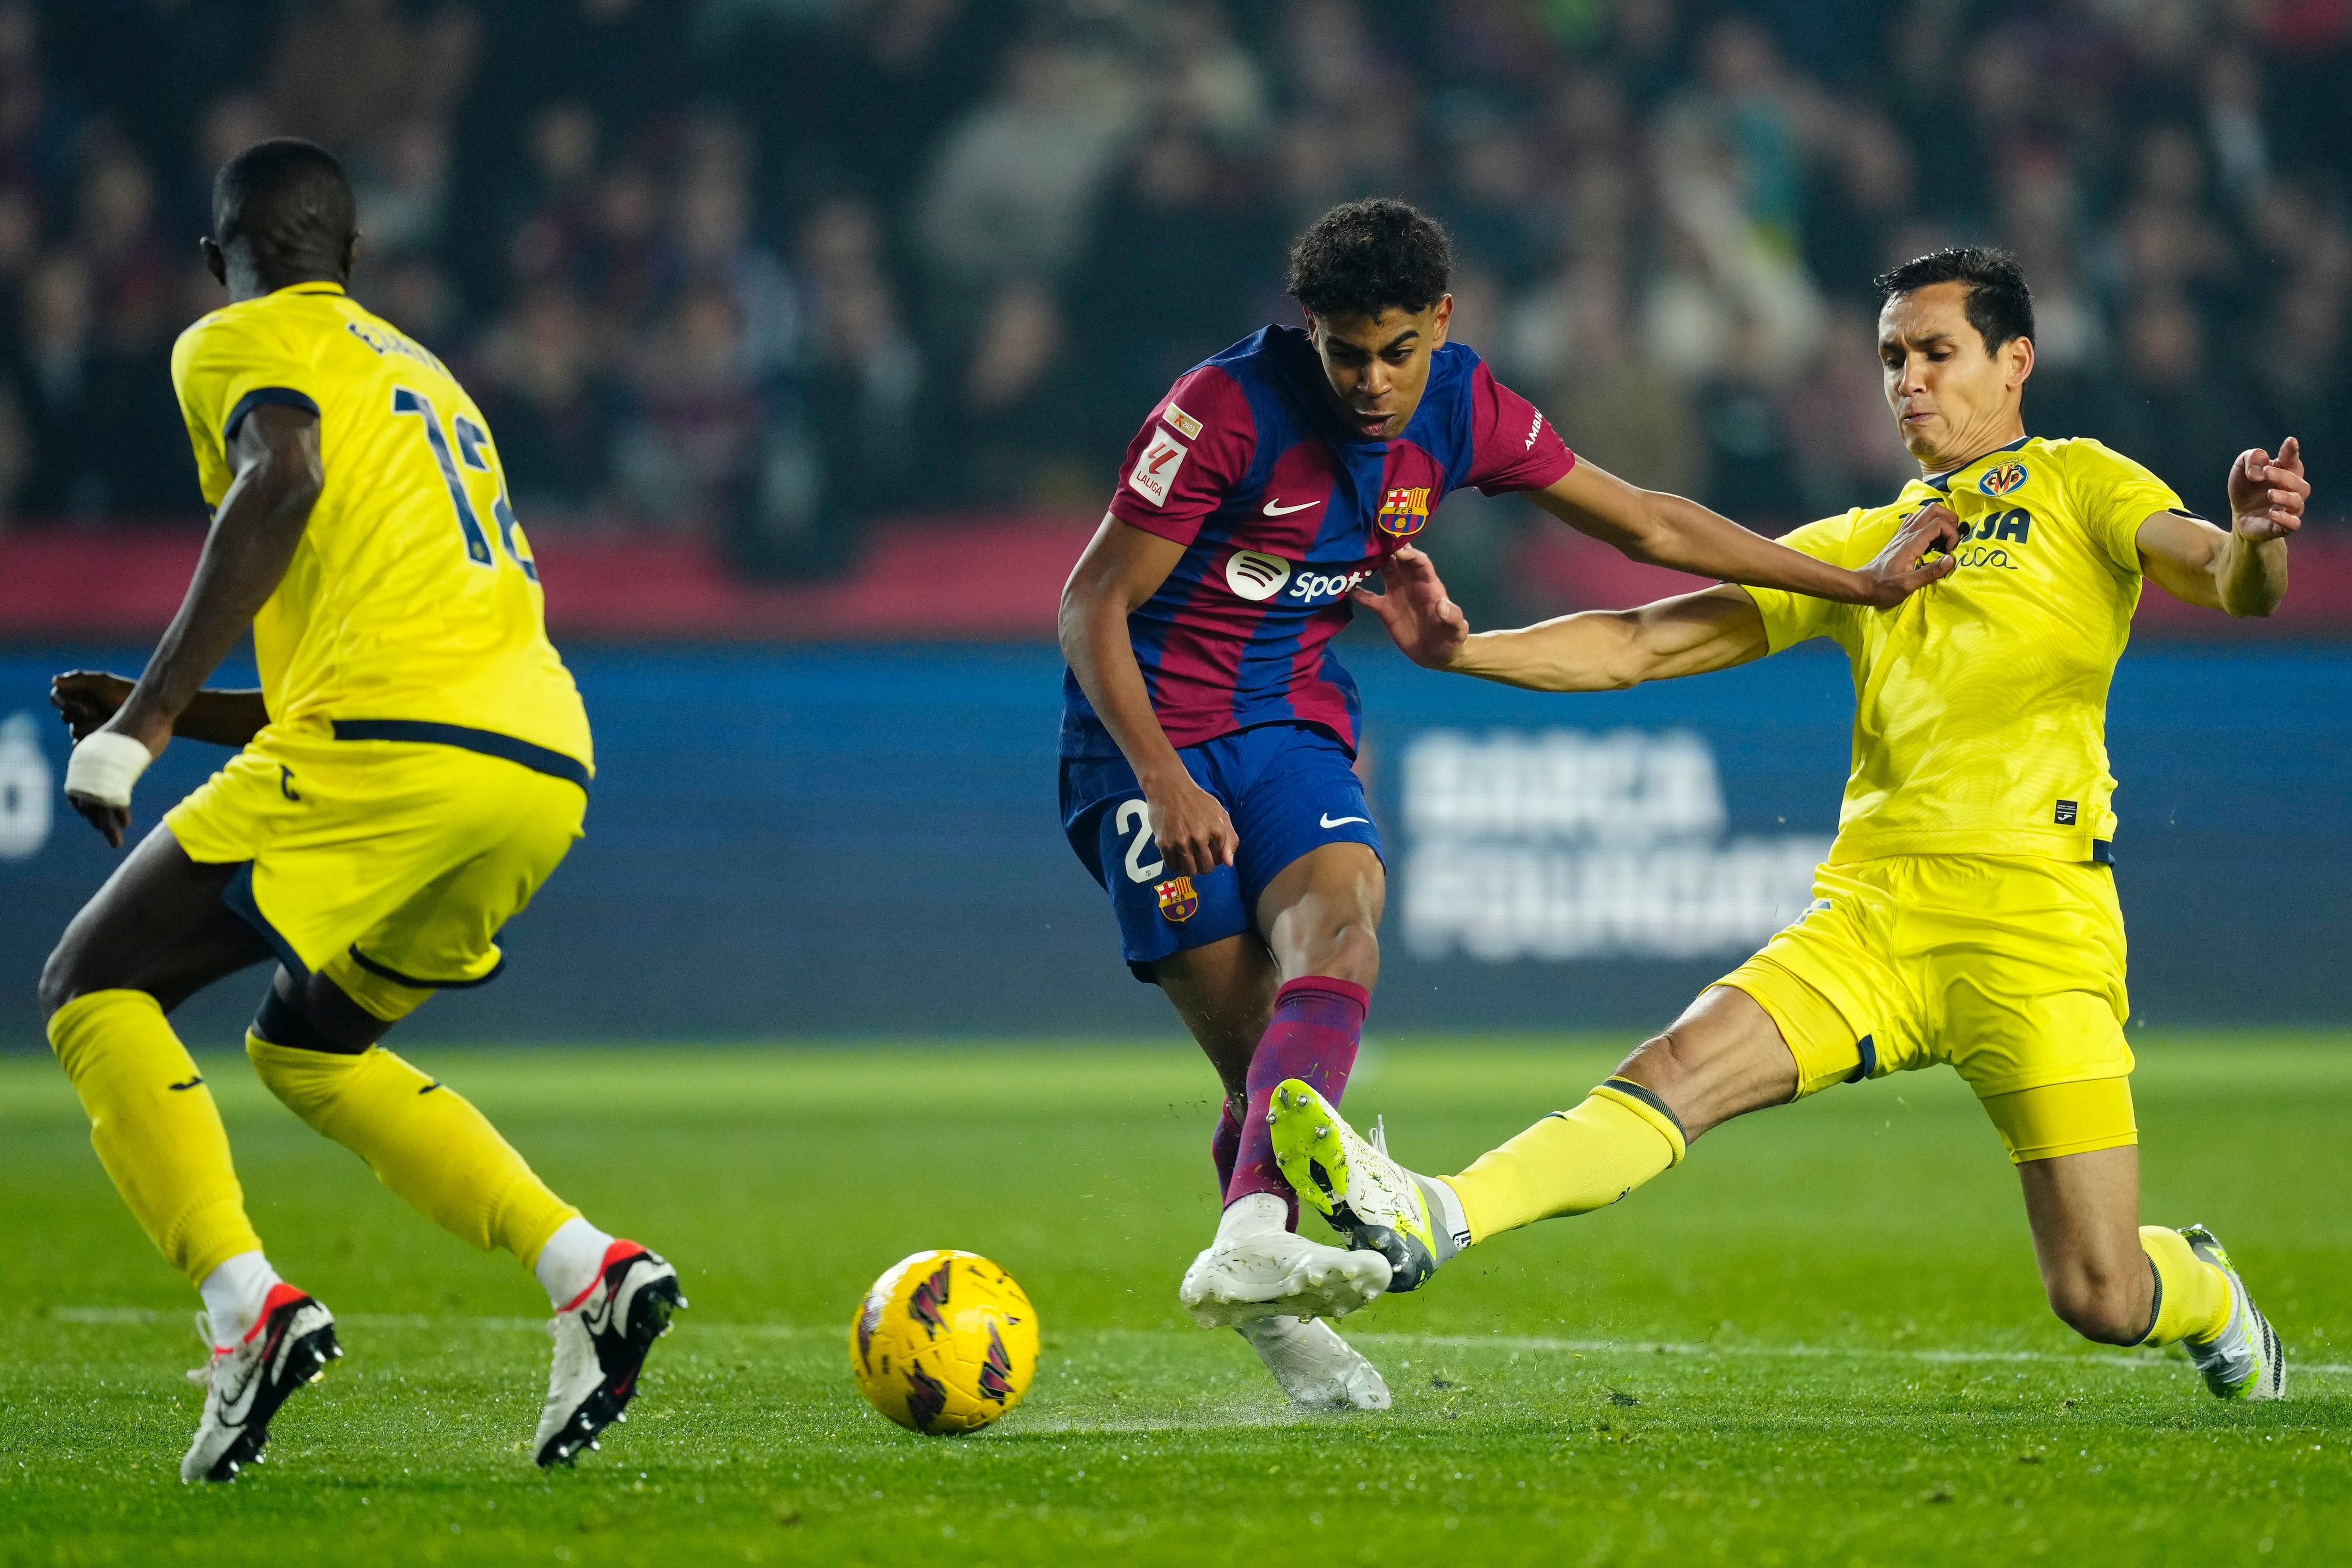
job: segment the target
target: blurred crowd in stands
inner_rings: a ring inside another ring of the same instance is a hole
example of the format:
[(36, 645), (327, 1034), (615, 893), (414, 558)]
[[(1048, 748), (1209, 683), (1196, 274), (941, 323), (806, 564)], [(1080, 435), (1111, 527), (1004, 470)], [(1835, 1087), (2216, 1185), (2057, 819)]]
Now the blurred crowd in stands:
[[(955, 508), (1093, 514), (1156, 394), (1192, 363), (1294, 308), (1280, 293), (1287, 237), (1332, 201), (1401, 194), (1443, 216), (1459, 248), (1456, 332), (1547, 408), (1571, 444), (1608, 468), (1769, 525), (1880, 499), (1910, 470), (1880, 399), (1871, 276), (1894, 260), (1956, 240), (2005, 243), (2022, 256), (2038, 297), (2040, 363), (2026, 412), (2038, 433), (2097, 435), (2150, 462), (2210, 510), (2230, 453), (2297, 431), (2324, 475), (2352, 437), (2352, 5), (2343, 0), (1800, 0), (1742, 5), (1675, 0), (0, 0), (0, 487), (9, 520), (189, 519), (199, 504), (166, 370), (173, 334), (221, 298), (196, 259), (215, 166), (263, 134), (312, 135), (344, 156), (361, 194), (360, 299), (451, 362), (487, 410), (523, 521), (542, 539), (561, 530), (705, 531), (752, 573), (815, 575), (844, 567), (876, 515)], [(1463, 507), (1462, 539), (1520, 527), (1521, 502)]]

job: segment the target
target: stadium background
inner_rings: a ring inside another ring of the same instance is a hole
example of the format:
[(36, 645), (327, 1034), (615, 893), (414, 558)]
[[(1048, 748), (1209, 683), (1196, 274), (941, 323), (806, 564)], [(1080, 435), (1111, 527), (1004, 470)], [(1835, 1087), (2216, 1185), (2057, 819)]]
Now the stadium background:
[[(345, 154), (362, 193), (362, 299), (448, 359), (488, 411), (600, 738), (592, 835), (509, 937), (510, 973), (424, 1013), (403, 1037), (552, 1039), (887, 1034), (1169, 1033), (1173, 1018), (1118, 964), (1110, 921), (1054, 822), (1055, 595), (1154, 395), (1187, 365), (1288, 309), (1278, 294), (1286, 237), (1335, 198), (1401, 193), (1443, 216), (1460, 247), (1457, 331), (1604, 466), (1772, 529), (1886, 492), (1907, 470), (1878, 399), (1866, 279), (1885, 262), (1951, 240), (2000, 240), (2025, 258), (2042, 314), (2030, 429), (2096, 435), (2150, 463), (2205, 510), (2235, 449), (2301, 434), (2321, 496), (2279, 618), (2241, 626), (2150, 597), (2117, 683), (2112, 725), (2137, 1011), (2159, 1023), (2338, 1020), (2352, 931), (2337, 873), (2352, 842), (2352, 534), (2332, 471), (2352, 432), (2352, 8), (2335, 0), (1703, 5), (1660, 0), (1297, 0), (1285, 5), (765, 0), (402, 5), (387, 0), (81, 0), (0, 5), (0, 1045), (37, 1045), (31, 976), (110, 857), (56, 797), (66, 739), (44, 705), (46, 677), (77, 664), (134, 670), (193, 567), (203, 521), (164, 365), (173, 334), (218, 298), (194, 259), (211, 168), (257, 134), (304, 132)], [(1842, 663), (1815, 650), (1679, 689), (1549, 700), (1426, 675), (1360, 635), (1345, 650), (1366, 689), (1373, 788), (1396, 872), (1377, 1028), (1651, 1023), (1790, 913), (1833, 819), (1849, 707)], [(1506, 501), (1460, 495), (1430, 530), (1439, 563), (1479, 623), (1644, 598), (1673, 584)], [(258, 978), (191, 1005), (191, 1040), (232, 1042)], [(183, 742), (141, 791), (147, 821), (217, 759)]]

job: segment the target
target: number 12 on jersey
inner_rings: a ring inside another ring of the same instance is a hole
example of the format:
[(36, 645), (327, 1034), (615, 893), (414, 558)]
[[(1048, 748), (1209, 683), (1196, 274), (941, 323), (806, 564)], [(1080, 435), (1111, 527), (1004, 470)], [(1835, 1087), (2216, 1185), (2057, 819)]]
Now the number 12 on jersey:
[(394, 387), (391, 408), (396, 416), (418, 416), (428, 445), (446, 485), (469, 558), (479, 565), (495, 570), (497, 560), (459, 471), (459, 459), (474, 471), (494, 475), (499, 489), (492, 509), (506, 553), (534, 583), (540, 579), (534, 563), (521, 552), (517, 534), (518, 522), (501, 474), (491, 464), (488, 431), (461, 414), (451, 421), (457, 442), (456, 457), (431, 399), (406, 386)]

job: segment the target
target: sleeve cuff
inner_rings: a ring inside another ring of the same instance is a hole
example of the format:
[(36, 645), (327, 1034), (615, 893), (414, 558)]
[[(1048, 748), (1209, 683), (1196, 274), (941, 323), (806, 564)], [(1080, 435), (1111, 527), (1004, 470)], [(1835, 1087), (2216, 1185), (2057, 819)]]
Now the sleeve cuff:
[(306, 394), (291, 388), (271, 386), (257, 388), (247, 393), (236, 402), (223, 426), (223, 445), (233, 442), (244, 418), (257, 406), (274, 405), (298, 408), (318, 417), (320, 411), (315, 401)]
[(1574, 469), (1578, 458), (1572, 449), (1561, 453), (1557, 468), (1553, 469), (1523, 470), (1504, 481), (1475, 486), (1481, 493), (1490, 497), (1522, 491), (1548, 489)]
[(1202, 519), (1198, 517), (1172, 517), (1145, 509), (1127, 507), (1123, 494), (1115, 498), (1108, 510), (1109, 515), (1139, 530), (1188, 547), (1198, 538)]

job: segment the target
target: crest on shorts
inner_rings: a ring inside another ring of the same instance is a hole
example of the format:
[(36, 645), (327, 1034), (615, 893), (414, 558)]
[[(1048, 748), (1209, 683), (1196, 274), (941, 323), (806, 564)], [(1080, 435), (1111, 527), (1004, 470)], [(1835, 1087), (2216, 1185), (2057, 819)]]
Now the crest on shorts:
[(1400, 487), (1390, 489), (1385, 492), (1377, 521), (1380, 529), (1394, 537), (1404, 538), (1418, 532), (1428, 521), (1430, 489), (1426, 487)]
[(1199, 906), (1199, 898), (1189, 876), (1174, 878), (1158, 884), (1155, 889), (1160, 911), (1165, 918), (1173, 922), (1181, 922), (1195, 913)]
[(2009, 461), (1995, 465), (1979, 478), (1979, 487), (1985, 495), (1995, 497), (2005, 496), (2021, 487), (2029, 479), (2029, 472), (2021, 463)]

